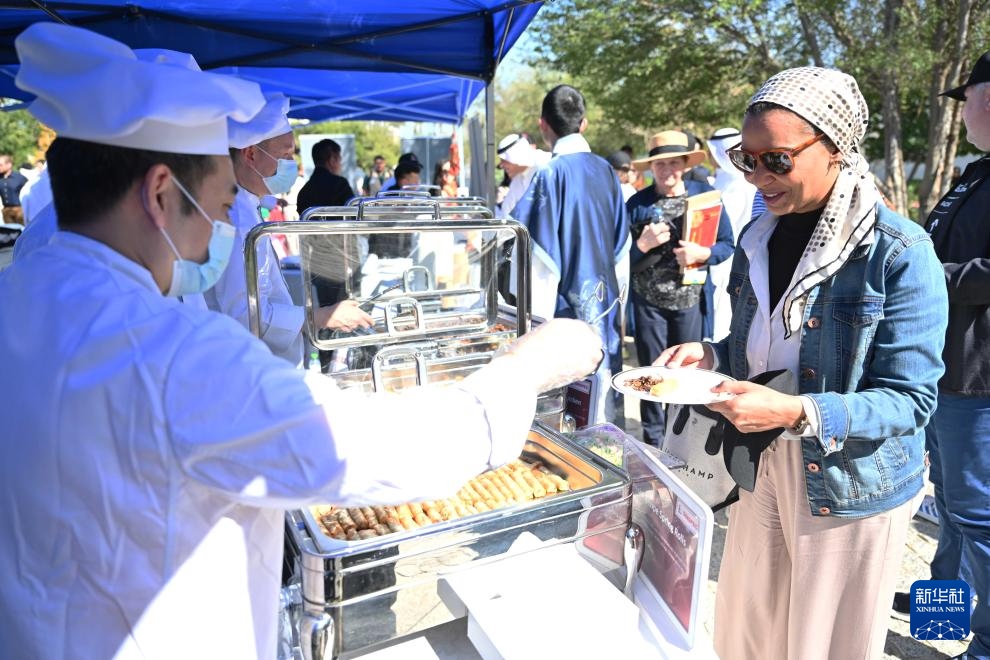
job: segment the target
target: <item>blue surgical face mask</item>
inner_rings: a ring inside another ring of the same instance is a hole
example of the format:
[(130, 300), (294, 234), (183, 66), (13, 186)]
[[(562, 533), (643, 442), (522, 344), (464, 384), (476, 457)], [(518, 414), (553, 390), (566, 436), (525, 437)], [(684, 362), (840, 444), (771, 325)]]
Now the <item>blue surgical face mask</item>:
[(174, 262), (170, 286), (166, 295), (176, 297), (201, 293), (211, 288), (218, 280), (226, 268), (232, 251), (235, 235), (235, 229), (231, 224), (218, 220), (212, 220), (182, 184), (173, 176), (173, 182), (180, 191), (196, 209), (200, 216), (212, 226), (212, 234), (209, 242), (207, 262), (201, 264), (182, 257), (164, 228), (159, 229), (176, 258)]
[(265, 177), (255, 169), (254, 171), (261, 176), (266, 187), (271, 194), (280, 194), (289, 192), (297, 178), (298, 172), (298, 168), (295, 160), (276, 158), (259, 146), (256, 146), (257, 149), (277, 162), (276, 172), (271, 176)]

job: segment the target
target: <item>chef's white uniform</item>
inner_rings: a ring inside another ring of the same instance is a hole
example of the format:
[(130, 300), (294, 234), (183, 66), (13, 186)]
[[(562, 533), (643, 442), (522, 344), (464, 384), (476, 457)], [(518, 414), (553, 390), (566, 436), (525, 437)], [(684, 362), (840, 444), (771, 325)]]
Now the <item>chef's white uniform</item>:
[(535, 396), (520, 387), (501, 389), (498, 362), (452, 387), (369, 397), (339, 391), (323, 376), (307, 376), (276, 356), (232, 319), (163, 298), (149, 271), (101, 243), (61, 230), (49, 242), (0, 273), (0, 391), (9, 392), (0, 438), (0, 529), (0, 648), (5, 658), (274, 658), (282, 547), (282, 509), (314, 502), (389, 502), (446, 496), (472, 474), (514, 456), (535, 412)]
[[(269, 237), (265, 236), (256, 244), (260, 319), (263, 340), (274, 354), (297, 366), (303, 357), (303, 339), (301, 333), (304, 321), (304, 309), (294, 304), (289, 293)], [(229, 265), (213, 288), (204, 293), (207, 306), (239, 321), (246, 329), (250, 330), (244, 261), (244, 250), (247, 232), (262, 221), (258, 211), (259, 197), (239, 187), (230, 216), (231, 222), (237, 230)]]

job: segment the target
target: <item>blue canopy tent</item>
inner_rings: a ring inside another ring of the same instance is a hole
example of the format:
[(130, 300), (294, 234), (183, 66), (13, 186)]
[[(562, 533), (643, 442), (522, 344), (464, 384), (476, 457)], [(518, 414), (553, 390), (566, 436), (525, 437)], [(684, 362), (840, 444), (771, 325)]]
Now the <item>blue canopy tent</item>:
[(30, 98), (13, 85), (17, 61), (13, 40), (30, 23), (46, 20), (68, 23), (104, 34), (135, 48), (168, 48), (193, 54), (202, 68), (233, 74), (259, 82), (266, 91), (281, 91), (292, 99), (290, 116), (312, 119), (367, 119), (459, 122), (471, 101), (485, 88), (487, 123), (487, 171), (492, 176), (494, 165), (493, 78), (498, 65), (543, 4), (535, 0), (420, 0), (410, 4), (387, 0), (272, 0), (264, 4), (255, 0), (143, 0), (139, 2), (116, 0), (0, 0), (0, 96), (26, 100)]

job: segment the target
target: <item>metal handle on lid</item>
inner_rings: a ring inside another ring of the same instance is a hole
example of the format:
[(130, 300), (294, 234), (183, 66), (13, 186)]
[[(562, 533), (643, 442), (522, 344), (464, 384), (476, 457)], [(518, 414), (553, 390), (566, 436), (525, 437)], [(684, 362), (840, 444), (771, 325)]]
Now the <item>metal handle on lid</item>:
[[(413, 297), (403, 296), (388, 300), (384, 306), (386, 328), (388, 335), (392, 336), (421, 333), (425, 331), (425, 319), (421, 303)], [(396, 327), (396, 319), (400, 305), (408, 305), (412, 307), (414, 319), (414, 327), (407, 330), (398, 330)]]
[(403, 291), (407, 293), (413, 291), (412, 287), (414, 280), (413, 276), (420, 271), (425, 275), (426, 281), (426, 291), (430, 291), (434, 289), (434, 285), (431, 271), (424, 266), (416, 265), (418, 266), (413, 266), (406, 270), (403, 275)]
[(423, 385), (427, 379), (427, 372), (425, 358), (419, 350), (408, 346), (394, 346), (381, 349), (374, 357), (371, 368), (373, 389), (377, 392), (384, 391), (384, 385), (383, 370), (388, 363), (397, 358), (413, 358), (416, 364), (416, 385)]

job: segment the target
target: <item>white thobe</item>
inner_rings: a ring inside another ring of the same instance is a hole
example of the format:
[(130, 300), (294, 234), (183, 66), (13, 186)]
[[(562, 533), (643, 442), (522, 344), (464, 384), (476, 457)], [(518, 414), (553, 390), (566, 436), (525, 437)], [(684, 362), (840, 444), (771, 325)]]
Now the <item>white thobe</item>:
[[(256, 243), (258, 283), (258, 298), (262, 337), (273, 353), (295, 365), (301, 364), (303, 357), (303, 341), (302, 330), (305, 317), (304, 309), (294, 304), (290, 295), (269, 237), (265, 236)], [(259, 198), (243, 188), (239, 188), (230, 215), (236, 234), (229, 265), (214, 286), (204, 294), (208, 308), (234, 318), (249, 330), (247, 287), (244, 262), (244, 251), (247, 233), (262, 220), (258, 211)]]
[(295, 370), (230, 318), (163, 298), (149, 272), (104, 244), (61, 230), (49, 243), (0, 273), (0, 382), (8, 413), (0, 430), (0, 600), (0, 649), (10, 658), (274, 658), (282, 556), (283, 510), (315, 502), (384, 503), (449, 496), (472, 475), (519, 454), (535, 409), (535, 395), (506, 382), (506, 365), (497, 360), (456, 385), (369, 396), (337, 390), (326, 377)]
[(506, 195), (499, 207), (498, 217), (509, 217), (517, 204), (524, 195), (538, 168), (534, 166), (524, 170), (511, 179)]
[[(750, 221), (754, 196), (757, 189), (740, 175), (720, 169), (716, 173), (714, 187), (719, 190), (726, 214), (732, 224), (733, 238), (737, 242), (742, 228)], [(718, 341), (728, 335), (732, 316), (731, 301), (728, 294), (727, 287), (733, 259), (727, 259), (720, 264), (709, 266), (709, 273), (714, 289), (713, 297), (714, 323), (713, 340)]]

